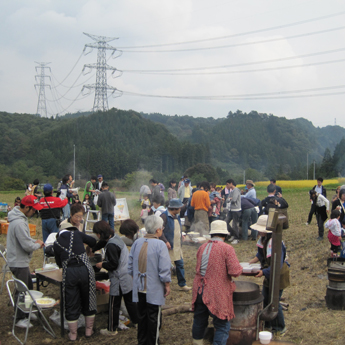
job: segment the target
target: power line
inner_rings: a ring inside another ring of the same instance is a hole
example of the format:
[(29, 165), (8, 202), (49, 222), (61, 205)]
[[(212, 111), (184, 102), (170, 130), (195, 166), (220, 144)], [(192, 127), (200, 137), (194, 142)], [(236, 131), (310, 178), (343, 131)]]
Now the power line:
[(232, 47), (245, 46), (257, 44), (274, 42), (278, 41), (298, 38), (303, 37), (316, 35), (335, 31), (344, 30), (345, 26), (338, 27), (324, 30), (315, 31), (307, 33), (295, 35), (288, 36), (284, 37), (267, 39), (259, 41), (245, 42), (241, 43), (210, 47), (194, 48), (177, 49), (159, 50), (127, 50), (123, 49), (122, 52), (133, 53), (160, 53), (175, 52), (196, 51), (200, 51), (217, 49), (232, 48)]
[(80, 60), (84, 53), (84, 51), (83, 51), (72, 68), (70, 71), (62, 81), (60, 82), (56, 79), (58, 83), (55, 87), (59, 86), (67, 79), (74, 69)]
[(77, 99), (82, 93), (82, 91), (80, 91), (78, 95), (76, 97), (72, 102), (72, 103), (65, 108), (59, 113), (56, 115), (60, 115), (68, 109), (77, 101), (83, 100), (84, 99), (88, 97), (90, 95), (88, 94), (79, 99)]
[(272, 27), (256, 30), (235, 34), (205, 39), (188, 41), (172, 43), (162, 44), (151, 45), (135, 46), (119, 47), (119, 49), (125, 49), (148, 48), (169, 46), (189, 44), (212, 41), (231, 38), (248, 35), (265, 32), (279, 29), (289, 27), (295, 26), (303, 24), (331, 18), (345, 14), (345, 11), (339, 12), (334, 14), (318, 17), (307, 20), (300, 21), (288, 24)]
[(193, 71), (213, 69), (219, 69), (235, 67), (262, 64), (275, 62), (284, 61), (309, 57), (328, 54), (333, 53), (340, 52), (345, 50), (345, 48), (336, 49), (318, 52), (307, 54), (293, 56), (274, 59), (242, 63), (218, 66), (202, 67), (187, 68), (171, 69), (149, 70), (122, 70), (122, 72), (127, 73), (139, 73), (146, 74), (155, 73), (172, 72)]
[(345, 59), (339, 59), (337, 60), (331, 60), (327, 61), (310, 63), (297, 65), (284, 66), (272, 67), (263, 68), (259, 69), (243, 70), (228, 71), (214, 72), (200, 72), (196, 73), (190, 72), (180, 72), (174, 73), (164, 72), (156, 73), (158, 72), (147, 73), (143, 73), (141, 74), (162, 75), (192, 75), (196, 76), (205, 75), (212, 75), (227, 74), (248, 73), (256, 72), (269, 71), (287, 69), (297, 68), (304, 67), (329, 64), (343, 62), (345, 61)]
[[(324, 96), (344, 94), (345, 90), (344, 91), (329, 93), (322, 93), (303, 95), (299, 95), (300, 93), (311, 92), (316, 92), (328, 90), (332, 90), (345, 88), (345, 85), (338, 85), (336, 86), (325, 87), (306, 89), (300, 89), (294, 90), (263, 93), (244, 94), (230, 95), (206, 96), (181, 96), (159, 95), (153, 95), (147, 94), (137, 93), (126, 91), (122, 91), (124, 95), (128, 95), (145, 97), (158, 98), (184, 99), (199, 100), (249, 100), (272, 99), (297, 98), (309, 97)], [(297, 95), (288, 95), (295, 93)]]

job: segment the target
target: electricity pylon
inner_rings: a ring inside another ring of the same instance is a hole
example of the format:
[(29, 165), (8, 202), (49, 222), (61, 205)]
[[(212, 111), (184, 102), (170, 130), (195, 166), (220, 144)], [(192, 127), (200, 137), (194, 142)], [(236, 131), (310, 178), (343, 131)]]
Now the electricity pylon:
[(35, 89), (38, 85), (39, 87), (38, 102), (36, 115), (43, 117), (47, 117), (47, 110), (45, 94), (45, 87), (49, 87), (50, 89), (50, 85), (46, 84), (45, 83), (45, 78), (47, 78), (51, 79), (50, 76), (45, 75), (45, 71), (46, 67), (50, 71), (51, 71), (50, 67), (45, 66), (51, 62), (44, 63), (46, 62), (34, 62), (40, 65), (35, 67), (36, 72), (36, 74), (38, 69), (40, 69), (40, 74), (36, 75), (35, 74), (35, 78), (36, 82), (38, 77), (39, 79), (39, 84), (34, 85)]
[[(108, 90), (112, 90), (113, 95), (117, 89), (107, 84), (107, 70), (111, 70), (113, 74), (118, 70), (114, 67), (108, 65), (106, 58), (106, 50), (111, 50), (113, 55), (118, 50), (107, 43), (118, 38), (113, 37), (109, 37), (99, 36), (83, 33), (87, 36), (96, 41), (96, 43), (86, 44), (84, 48), (84, 52), (88, 46), (88, 48), (98, 48), (97, 59), (97, 64), (88, 64), (84, 65), (83, 72), (87, 68), (96, 68), (96, 84), (84, 85), (82, 91), (86, 88), (87, 89), (95, 89), (95, 94), (94, 103), (92, 111), (94, 112), (99, 111), (108, 111), (108, 95), (107, 97)], [(120, 53), (116, 58), (121, 55)]]

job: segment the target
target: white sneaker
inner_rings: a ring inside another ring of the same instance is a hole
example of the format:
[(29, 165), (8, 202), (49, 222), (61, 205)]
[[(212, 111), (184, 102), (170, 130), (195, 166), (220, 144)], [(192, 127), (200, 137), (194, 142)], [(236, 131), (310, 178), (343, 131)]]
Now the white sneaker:
[(238, 244), (239, 242), (240, 241), (236, 239), (232, 241), (231, 244)]
[(228, 242), (232, 242), (235, 238), (234, 236), (231, 236), (228, 241)]
[(179, 287), (179, 290), (182, 291), (183, 291), (187, 292), (191, 290), (192, 288), (186, 285), (182, 287)]
[(116, 331), (110, 331), (107, 329), (101, 329), (100, 332), (100, 334), (107, 336), (115, 336), (119, 333)]
[(307, 222), (304, 224), (307, 226), (309, 226), (309, 223)]
[[(30, 328), (34, 326), (30, 323), (29, 319), (23, 319), (19, 320), (16, 324), (16, 326), (22, 328), (26, 328), (28, 327)], [(29, 326), (28, 325), (29, 323)]]

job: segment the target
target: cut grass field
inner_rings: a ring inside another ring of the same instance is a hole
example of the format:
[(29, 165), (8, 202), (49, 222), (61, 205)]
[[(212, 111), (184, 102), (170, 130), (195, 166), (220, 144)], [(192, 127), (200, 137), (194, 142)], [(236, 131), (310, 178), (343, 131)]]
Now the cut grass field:
[[(284, 291), (285, 302), (290, 304), (288, 312), (284, 312), (287, 329), (285, 335), (276, 339), (309, 345), (320, 344), (334, 345), (345, 344), (345, 338), (342, 319), (345, 315), (345, 311), (336, 311), (328, 309), (325, 302), (326, 287), (328, 282), (327, 277), (327, 261), (330, 245), (326, 236), (324, 240), (320, 242), (316, 240), (318, 234), (315, 216), (310, 226), (305, 225), (310, 207), (308, 195), (308, 188), (300, 189), (283, 189), (283, 195), (289, 204), (289, 213), (290, 229), (284, 230), (283, 237), (286, 245), (291, 267), (290, 274), (291, 286)], [(191, 330), (193, 318), (192, 313), (170, 315), (163, 318), (163, 326), (161, 332), (161, 344), (182, 345), (192, 345)], [(136, 332), (134, 328), (120, 333), (112, 340), (99, 334), (99, 330), (106, 327), (107, 317), (105, 313), (97, 315), (96, 320), (97, 333), (90, 339), (84, 338), (82, 328), (79, 334), (77, 343), (90, 344), (104, 344), (115, 343), (119, 345), (136, 344)], [(9, 298), (4, 290), (0, 300), (1, 315), (0, 322), (0, 338), (1, 344), (18, 344), (11, 334), (13, 310), (8, 304)], [(67, 340), (67, 335), (61, 340), (58, 326), (53, 325), (54, 329), (57, 335), (57, 339), (53, 339), (41, 328), (37, 322), (32, 323), (36, 326), (30, 329), (28, 344), (64, 344)], [(191, 246), (183, 246), (187, 284), (191, 285), (194, 277), (197, 247)], [(165, 302), (169, 305), (184, 305), (191, 302), (191, 293), (182, 292), (178, 290), (176, 277), (172, 276), (172, 291)], [(126, 197), (131, 216), (141, 227), (140, 214), (140, 207), (137, 193), (117, 193), (117, 197)], [(241, 242), (234, 246), (238, 257), (240, 261), (247, 261), (256, 254), (256, 245), (254, 241)], [(30, 266), (32, 270), (42, 266), (43, 260), (43, 251), (35, 251)], [(12, 205), (16, 195), (23, 196), (19, 193), (0, 193), (0, 202), (7, 202)], [(46, 296), (59, 298), (58, 288), (50, 285), (43, 290)], [(30, 222), (37, 225), (37, 233), (34, 238), (42, 238), (40, 219), (33, 218)], [(250, 280), (262, 286), (262, 278), (240, 277), (236, 280)], [(265, 195), (264, 187), (258, 187), (258, 196), (261, 200)], [(0, 243), (6, 245), (6, 235), (0, 235)], [(333, 196), (334, 192), (328, 191), (329, 200)], [(44, 312), (50, 316), (51, 311)], [(217, 293), (226, 293), (225, 290)], [(119, 226), (116, 222), (117, 231)]]

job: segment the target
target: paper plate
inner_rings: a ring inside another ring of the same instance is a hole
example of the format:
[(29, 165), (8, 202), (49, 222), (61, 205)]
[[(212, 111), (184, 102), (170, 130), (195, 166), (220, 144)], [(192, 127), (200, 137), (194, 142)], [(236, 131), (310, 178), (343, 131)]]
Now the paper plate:
[(46, 297), (42, 298), (40, 298), (36, 299), (36, 304), (42, 308), (48, 308), (54, 306), (56, 302), (55, 299)]

